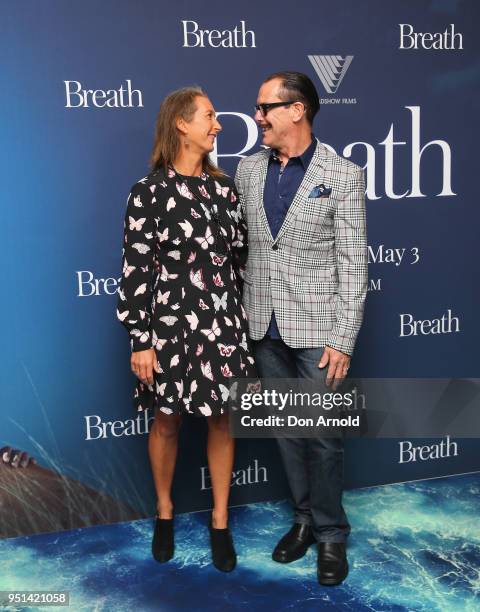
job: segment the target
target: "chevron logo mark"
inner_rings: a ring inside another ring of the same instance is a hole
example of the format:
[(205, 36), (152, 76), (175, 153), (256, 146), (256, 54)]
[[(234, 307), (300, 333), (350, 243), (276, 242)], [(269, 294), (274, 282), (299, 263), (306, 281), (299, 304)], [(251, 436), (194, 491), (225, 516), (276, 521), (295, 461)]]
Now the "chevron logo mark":
[(328, 94), (332, 94), (336, 93), (352, 61), (354, 56), (350, 55), (345, 56), (335, 55), (309, 55), (308, 58)]

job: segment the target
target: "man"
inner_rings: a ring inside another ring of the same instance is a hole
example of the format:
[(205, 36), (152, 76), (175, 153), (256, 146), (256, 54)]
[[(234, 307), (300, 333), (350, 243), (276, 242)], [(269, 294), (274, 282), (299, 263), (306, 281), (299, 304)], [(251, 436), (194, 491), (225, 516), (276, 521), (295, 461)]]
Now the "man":
[[(305, 378), (334, 386), (346, 376), (362, 319), (367, 287), (367, 256), (363, 170), (353, 163), (331, 152), (312, 135), (312, 122), (319, 109), (318, 93), (308, 76), (297, 72), (281, 72), (269, 76), (259, 89), (255, 118), (262, 131), (265, 149), (241, 161), (235, 176), (248, 229), (249, 253), (244, 281), (244, 301), (259, 374), (263, 378)], [(276, 562), (288, 563), (302, 557), (313, 542), (318, 542), (317, 576), (321, 585), (335, 585), (343, 581), (348, 573), (346, 541), (350, 528), (341, 503), (343, 484), (343, 440), (339, 438), (292, 438), (279, 438), (278, 443), (292, 495), (295, 514), (294, 525), (277, 544), (272, 556)]]

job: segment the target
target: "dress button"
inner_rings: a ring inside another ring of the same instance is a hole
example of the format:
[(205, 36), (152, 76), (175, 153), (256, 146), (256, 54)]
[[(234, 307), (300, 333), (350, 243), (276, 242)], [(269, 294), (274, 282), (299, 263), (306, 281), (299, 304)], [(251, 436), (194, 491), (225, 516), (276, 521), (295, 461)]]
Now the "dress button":
[(278, 244), (273, 244), (272, 246), (272, 250), (278, 250)]

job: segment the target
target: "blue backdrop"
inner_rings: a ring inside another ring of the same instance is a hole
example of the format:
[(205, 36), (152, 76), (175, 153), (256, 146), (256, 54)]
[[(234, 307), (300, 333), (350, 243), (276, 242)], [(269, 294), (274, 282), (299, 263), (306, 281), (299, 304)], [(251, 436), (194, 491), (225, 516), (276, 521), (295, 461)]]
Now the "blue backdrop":
[[(320, 140), (367, 169), (367, 212), (371, 278), (364, 323), (351, 369), (352, 375), (375, 377), (479, 377), (477, 349), (479, 343), (477, 250), (479, 220), (476, 147), (479, 104), (480, 55), (476, 26), (480, 12), (476, 1), (448, 0), (356, 0), (244, 3), (142, 0), (114, 0), (73, 2), (25, 0), (13, 3), (2, 1), (2, 96), (0, 101), (3, 120), (2, 174), (5, 238), (2, 244), (3, 284), (0, 442), (31, 452), (43, 466), (52, 467), (132, 504), (138, 510), (153, 513), (154, 497), (146, 451), (145, 422), (132, 411), (128, 338), (115, 316), (125, 202), (131, 185), (147, 173), (155, 119), (161, 99), (174, 88), (198, 83), (208, 91), (223, 126), (215, 153), (219, 164), (233, 174), (240, 155), (253, 154), (260, 146), (252, 115), (259, 84), (272, 71), (291, 69), (306, 72), (316, 84), (323, 104), (313, 127)], [(478, 440), (458, 440), (458, 455), (434, 460), (399, 463), (399, 440), (354, 440), (347, 447), (346, 481), (348, 488), (480, 469)], [(231, 503), (284, 497), (287, 489), (274, 442), (240, 440), (238, 446)], [(175, 487), (178, 511), (210, 507), (203, 423), (189, 419), (183, 431)], [(340, 74), (331, 56), (350, 57)], [(337, 90), (328, 76), (342, 77)], [(434, 325), (442, 317), (451, 324)]]

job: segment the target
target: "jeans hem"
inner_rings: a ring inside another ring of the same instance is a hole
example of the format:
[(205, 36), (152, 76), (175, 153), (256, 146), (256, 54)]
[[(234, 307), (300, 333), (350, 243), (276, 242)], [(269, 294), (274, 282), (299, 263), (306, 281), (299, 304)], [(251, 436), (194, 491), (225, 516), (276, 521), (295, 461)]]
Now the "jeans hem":
[(308, 517), (302, 516), (295, 516), (294, 522), (298, 524), (311, 526), (312, 524), (312, 519)]
[(342, 543), (346, 544), (347, 540), (347, 536), (334, 536), (330, 537), (326, 536), (322, 537), (323, 536), (316, 537), (314, 533), (315, 540), (316, 538), (317, 543)]

